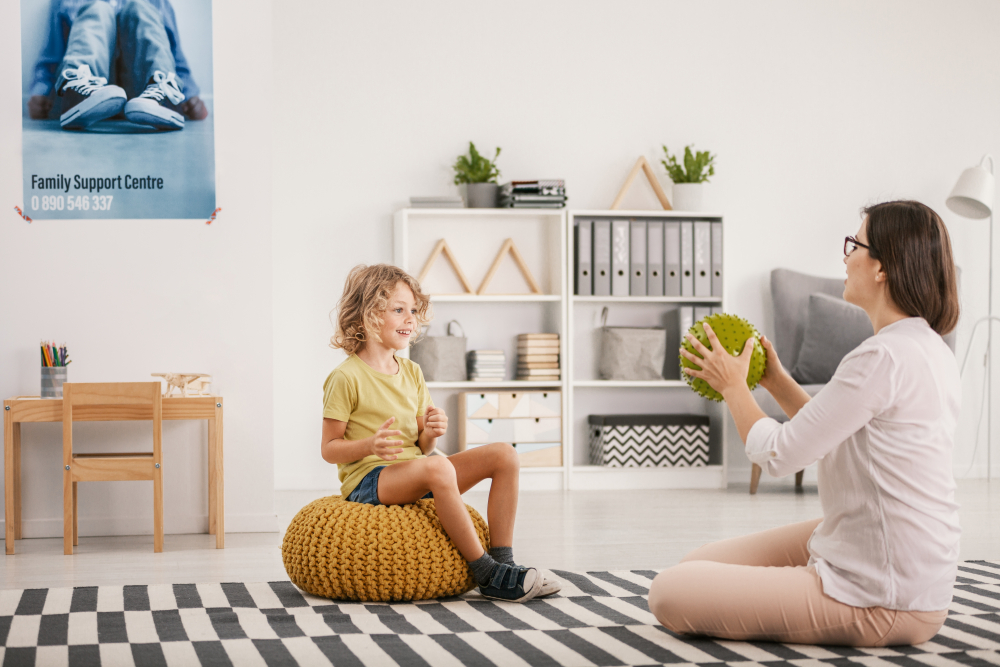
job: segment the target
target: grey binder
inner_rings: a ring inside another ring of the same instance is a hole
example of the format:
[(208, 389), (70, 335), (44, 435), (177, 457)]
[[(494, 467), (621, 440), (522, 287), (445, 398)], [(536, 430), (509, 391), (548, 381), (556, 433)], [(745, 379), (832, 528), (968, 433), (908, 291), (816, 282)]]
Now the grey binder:
[(711, 294), (714, 298), (723, 296), (723, 235), (722, 222), (716, 221), (711, 223), (712, 250), (711, 254), (712, 276)]
[(647, 287), (646, 292), (647, 296), (664, 296), (663, 262), (664, 245), (663, 232), (663, 221), (648, 221), (647, 226)]
[(681, 297), (681, 254), (680, 223), (675, 221), (664, 222), (664, 296)]
[(592, 234), (593, 222), (588, 219), (580, 219), (575, 227), (575, 253), (576, 269), (575, 294), (588, 296), (593, 294), (592, 256)]
[(611, 222), (607, 220), (594, 220), (593, 225), (593, 258), (592, 263), (594, 275), (593, 286), (593, 295), (598, 296), (611, 296)]
[(647, 296), (647, 223), (643, 221), (634, 221), (630, 221), (630, 284), (629, 295), (634, 296)]
[(629, 275), (630, 267), (629, 245), (630, 241), (630, 225), (628, 220), (613, 220), (611, 224), (611, 239), (612, 263), (611, 292), (612, 296), (628, 296), (630, 287)]
[(682, 306), (678, 309), (680, 317), (679, 325), (680, 333), (680, 338), (682, 342), (686, 339), (686, 335), (690, 328), (694, 326), (694, 306)]
[(693, 314), (694, 322), (698, 322), (712, 314), (712, 308), (709, 306), (699, 306), (694, 308), (694, 312)]
[(711, 221), (695, 221), (694, 226), (694, 297), (712, 297), (711, 236)]
[(688, 297), (694, 296), (694, 256), (693, 221), (682, 221), (680, 224), (680, 235), (681, 241), (680, 245), (681, 279), (681, 296)]

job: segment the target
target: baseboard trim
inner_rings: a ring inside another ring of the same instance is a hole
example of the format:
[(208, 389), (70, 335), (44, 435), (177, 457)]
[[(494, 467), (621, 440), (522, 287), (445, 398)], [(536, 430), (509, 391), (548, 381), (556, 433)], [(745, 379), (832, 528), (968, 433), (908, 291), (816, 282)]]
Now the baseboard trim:
[[(152, 535), (152, 518), (137, 517), (127, 518), (102, 517), (100, 518), (81, 518), (79, 522), (79, 535), (88, 537), (101, 536)], [(278, 532), (277, 514), (243, 514), (231, 515), (227, 514), (225, 518), (225, 533), (263, 533)], [(208, 515), (193, 515), (184, 517), (164, 517), (164, 534), (195, 534), (208, 532)], [(22, 519), (22, 537), (27, 538), (46, 538), (63, 537), (63, 520), (59, 519)], [(0, 521), (0, 531), (5, 531), (6, 526), (4, 521)]]

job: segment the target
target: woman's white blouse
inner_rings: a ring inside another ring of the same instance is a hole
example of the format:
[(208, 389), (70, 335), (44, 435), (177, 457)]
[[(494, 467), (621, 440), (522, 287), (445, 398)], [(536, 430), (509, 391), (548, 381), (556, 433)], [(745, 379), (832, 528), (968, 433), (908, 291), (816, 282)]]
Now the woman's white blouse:
[(934, 612), (949, 607), (957, 569), (960, 532), (952, 467), (952, 452), (961, 396), (960, 378), (954, 354), (923, 318), (907, 318), (885, 327), (845, 357), (830, 382), (786, 424), (768, 418), (757, 421), (747, 435), (746, 454), (774, 477), (789, 475), (818, 460), (818, 483), (824, 518), (809, 540), (810, 564), (815, 566), (827, 595), (850, 606)]

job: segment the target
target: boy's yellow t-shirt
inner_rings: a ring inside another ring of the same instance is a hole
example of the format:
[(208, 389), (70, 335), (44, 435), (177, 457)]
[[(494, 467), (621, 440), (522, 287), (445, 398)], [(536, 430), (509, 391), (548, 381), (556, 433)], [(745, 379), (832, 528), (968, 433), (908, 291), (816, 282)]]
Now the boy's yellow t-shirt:
[(374, 454), (353, 462), (338, 465), (342, 496), (346, 498), (367, 474), (376, 467), (425, 457), (417, 444), (418, 437), (417, 416), (423, 416), (432, 402), (419, 365), (407, 359), (395, 357), (399, 367), (397, 374), (391, 375), (375, 371), (356, 355), (351, 355), (328, 376), (324, 386), (324, 417), (347, 422), (344, 438), (353, 441), (371, 437), (390, 416), (396, 418), (389, 429), (402, 431), (403, 435), (390, 438), (402, 440), (402, 450), (395, 460), (383, 460)]

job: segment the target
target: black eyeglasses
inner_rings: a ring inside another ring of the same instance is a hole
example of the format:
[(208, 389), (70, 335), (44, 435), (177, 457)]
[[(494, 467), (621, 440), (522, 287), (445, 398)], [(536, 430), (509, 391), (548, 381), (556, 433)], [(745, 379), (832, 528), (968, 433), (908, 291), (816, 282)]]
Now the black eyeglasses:
[(845, 256), (849, 256), (858, 247), (862, 247), (870, 251), (870, 246), (859, 242), (854, 236), (846, 236), (844, 243), (844, 252)]

